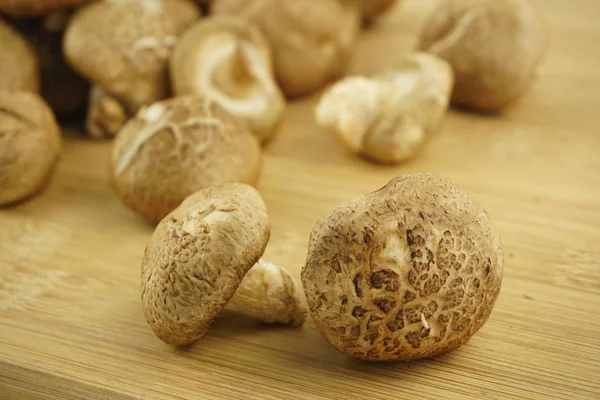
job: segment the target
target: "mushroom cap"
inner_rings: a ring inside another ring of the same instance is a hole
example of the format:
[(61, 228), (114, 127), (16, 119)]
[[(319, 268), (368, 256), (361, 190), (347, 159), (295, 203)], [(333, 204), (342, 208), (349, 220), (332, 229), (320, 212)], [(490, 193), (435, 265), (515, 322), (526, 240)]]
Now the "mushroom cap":
[(448, 0), (441, 3), (431, 14), (422, 27), (417, 45), (418, 49), (437, 55), (450, 63), (454, 71), (456, 81), (452, 96), (452, 104), (484, 111), (498, 111), (515, 101), (527, 88), (545, 51), (547, 43), (543, 24), (535, 9), (526, 0)]
[(251, 131), (262, 141), (271, 137), (285, 107), (285, 99), (275, 81), (272, 65), (272, 57), (269, 43), (257, 27), (243, 19), (233, 16), (224, 15), (205, 18), (197, 22), (182, 35), (175, 48), (170, 60), (170, 74), (174, 95), (200, 94), (216, 102), (232, 114), (247, 123)]
[(193, 3), (183, 0), (107, 0), (90, 4), (77, 11), (68, 24), (64, 38), (63, 49), (66, 59), (74, 69), (87, 79), (124, 103), (133, 114), (141, 107), (168, 96), (168, 77), (167, 71), (168, 59), (178, 36), (195, 20), (199, 18), (199, 11)]
[(38, 17), (49, 13), (56, 10), (79, 6), (95, 0), (0, 0), (0, 12), (15, 18), (25, 18)]
[(40, 96), (34, 93), (23, 91), (0, 91), (0, 205), (6, 205), (27, 198), (41, 190), (49, 179), (59, 156), (61, 145), (60, 131), (51, 110)]
[(184, 345), (194, 342), (204, 334), (213, 320), (223, 309), (248, 271), (259, 259), (265, 250), (270, 234), (269, 220), (265, 204), (257, 191), (246, 184), (231, 183), (216, 187), (211, 187), (193, 194), (159, 223), (145, 252), (142, 264), (142, 304), (146, 319), (158, 337), (169, 344)]
[(487, 213), (466, 193), (447, 180), (433, 174), (407, 174), (395, 178), (379, 190), (354, 199), (331, 210), (319, 220), (311, 233), (306, 263), (302, 271), (302, 282), (312, 318), (322, 335), (339, 351), (360, 359), (389, 361), (414, 359), (438, 355), (456, 348), (465, 343), (488, 319), (500, 290), (503, 267), (503, 257), (499, 237)]
[(216, 15), (224, 14), (237, 15), (255, 23), (260, 27), (270, 43), (273, 52), (275, 75), (285, 95), (294, 96), (310, 93), (341, 74), (348, 60), (352, 46), (360, 25), (358, 10), (354, 7), (344, 7), (339, 0), (215, 0), (210, 11)]
[(322, 97), (316, 109), (316, 117), (319, 124), (334, 131), (346, 146), (355, 152), (375, 161), (385, 163), (396, 163), (411, 158), (422, 148), (427, 138), (438, 126), (447, 108), (453, 81), (452, 71), (448, 63), (438, 57), (426, 53), (414, 52), (394, 63), (385, 70), (369, 78), (359, 77), (347, 77), (333, 85)]
[(246, 127), (217, 104), (199, 96), (183, 96), (161, 101), (142, 109), (125, 124), (114, 140), (111, 161), (111, 172), (113, 184), (122, 201), (152, 222), (157, 222), (174, 209), (188, 196), (199, 190), (228, 182), (256, 183), (261, 168), (261, 153), (259, 143)]
[(40, 88), (40, 69), (38, 60), (34, 50), (30, 42), (20, 33), (0, 18), (0, 52), (2, 59), (0, 63), (0, 90), (24, 90), (34, 92), (39, 92)]

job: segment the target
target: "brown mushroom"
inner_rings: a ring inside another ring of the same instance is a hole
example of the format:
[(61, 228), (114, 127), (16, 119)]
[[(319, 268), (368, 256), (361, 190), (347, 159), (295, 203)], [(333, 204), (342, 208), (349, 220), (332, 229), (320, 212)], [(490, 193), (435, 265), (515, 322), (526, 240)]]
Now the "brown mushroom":
[(59, 156), (61, 145), (60, 131), (52, 112), (43, 99), (34, 93), (23, 91), (6, 91), (0, 90), (0, 205), (5, 205), (28, 198), (43, 189), (51, 176)]
[(74, 69), (125, 107), (124, 113), (128, 115), (135, 113), (140, 107), (150, 104), (168, 95), (168, 75), (167, 71), (168, 59), (178, 37), (191, 23), (199, 18), (199, 11), (193, 3), (183, 0), (108, 0), (90, 4), (78, 10), (69, 23), (65, 34), (63, 48), (67, 60)]
[(452, 104), (482, 111), (498, 111), (510, 105), (524, 93), (532, 81), (546, 48), (546, 36), (543, 24), (536, 11), (527, 0), (447, 0), (440, 3), (423, 25), (417, 45), (418, 49), (437, 55), (450, 63), (454, 71), (456, 83), (452, 95)]
[(322, 97), (316, 109), (316, 118), (318, 124), (334, 131), (344, 144), (353, 151), (370, 159), (384, 163), (396, 163), (413, 157), (423, 146), (427, 139), (438, 127), (447, 108), (452, 87), (453, 79), (451, 68), (444, 60), (429, 54), (416, 52), (409, 55), (372, 77), (347, 77), (333, 85)]
[(306, 263), (302, 271), (302, 282), (312, 318), (324, 338), (341, 352), (361, 359), (386, 361), (407, 360), (435, 356), (458, 348), (480, 329), (490, 316), (501, 287), (503, 267), (503, 256), (499, 236), (488, 215), (469, 195), (444, 178), (430, 174), (408, 174), (393, 179), (381, 189), (338, 206), (320, 218), (311, 233)]
[(201, 189), (227, 182), (240, 182), (253, 184), (257, 181), (261, 164), (261, 156), (259, 143), (246, 127), (217, 104), (199, 96), (184, 96), (161, 101), (141, 109), (134, 118), (130, 119), (115, 138), (111, 160), (111, 173), (114, 186), (123, 202), (152, 222), (157, 222), (174, 209), (188, 196)]
[(252, 132), (263, 142), (273, 135), (285, 106), (285, 99), (277, 85), (273, 74), (271, 54), (269, 44), (258, 28), (243, 19), (231, 16), (215, 16), (200, 20), (183, 34), (173, 52), (170, 62), (170, 74), (174, 95), (200, 94), (217, 103), (233, 115), (246, 122)]
[(157, 336), (168, 344), (187, 345), (199, 339), (226, 305), (230, 310), (243, 313), (263, 322), (301, 325), (306, 317), (299, 289), (287, 271), (273, 264), (260, 260), (268, 241), (270, 233), (269, 220), (265, 204), (257, 191), (248, 185), (236, 183), (231, 183), (205, 189), (193, 194), (159, 223), (145, 252), (142, 264), (142, 304), (147, 321)]

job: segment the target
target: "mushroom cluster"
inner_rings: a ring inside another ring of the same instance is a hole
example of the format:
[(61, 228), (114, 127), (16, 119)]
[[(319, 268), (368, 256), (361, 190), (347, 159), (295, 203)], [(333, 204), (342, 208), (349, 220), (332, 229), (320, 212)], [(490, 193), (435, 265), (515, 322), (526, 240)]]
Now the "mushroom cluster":
[(354, 153), (374, 162), (393, 164), (413, 158), (440, 127), (450, 104), (482, 111), (499, 111), (514, 103), (532, 82), (546, 46), (543, 24), (527, 0), (442, 0), (419, 32), (415, 51), (390, 60), (373, 74), (344, 76), (358, 36), (400, 1), (385, 0), (0, 0), (0, 206), (10, 205), (39, 193), (50, 179), (60, 157), (61, 137), (56, 117), (69, 118), (84, 110), (83, 126), (91, 139), (113, 139), (109, 158), (112, 187), (122, 202), (156, 227), (142, 258), (142, 305), (146, 320), (158, 338), (171, 345), (187, 345), (201, 338), (224, 308), (264, 323), (302, 326), (308, 313), (325, 339), (344, 354), (367, 360), (408, 360), (438, 355), (461, 346), (486, 323), (500, 291), (503, 267), (501, 241), (487, 213), (465, 192), (444, 178), (429, 174), (400, 175), (380, 189), (335, 207), (318, 221), (312, 232), (299, 286), (289, 271), (263, 258), (270, 235), (269, 215), (258, 189), (263, 153), (276, 136), (291, 99), (320, 92), (314, 114), (316, 126), (330, 130)]

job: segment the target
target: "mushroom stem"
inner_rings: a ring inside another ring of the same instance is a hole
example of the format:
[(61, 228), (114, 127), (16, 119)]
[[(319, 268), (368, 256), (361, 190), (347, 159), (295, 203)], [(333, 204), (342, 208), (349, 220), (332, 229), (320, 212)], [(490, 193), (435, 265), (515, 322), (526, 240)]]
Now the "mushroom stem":
[(271, 324), (290, 324), (296, 326), (302, 325), (306, 316), (306, 310), (300, 290), (293, 278), (287, 270), (270, 262), (260, 259), (247, 273), (233, 296), (226, 306), (229, 310), (247, 315), (256, 320)]

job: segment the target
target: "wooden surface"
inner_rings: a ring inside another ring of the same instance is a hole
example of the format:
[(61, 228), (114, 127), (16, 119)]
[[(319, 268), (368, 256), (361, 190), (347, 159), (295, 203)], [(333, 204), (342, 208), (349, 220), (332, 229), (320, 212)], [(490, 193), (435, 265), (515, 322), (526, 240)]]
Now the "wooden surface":
[[(337, 352), (319, 336), (311, 320), (301, 329), (264, 327), (233, 315), (224, 315), (200, 341), (185, 351), (169, 347), (156, 338), (144, 320), (140, 302), (140, 260), (153, 228), (119, 202), (108, 183), (107, 160), (110, 143), (92, 142), (68, 132), (60, 167), (47, 191), (33, 200), (0, 212), (0, 399), (71, 398), (224, 398), (441, 399), (455, 398), (600, 399), (600, 116), (600, 3), (596, 0), (536, 0), (536, 5), (549, 23), (551, 48), (535, 84), (520, 103), (500, 117), (485, 117), (453, 110), (448, 114), (444, 126), (417, 160), (392, 168), (372, 165), (347, 153), (330, 134), (316, 128), (312, 120), (313, 98), (291, 104), (277, 139), (268, 146), (260, 188), (271, 213), (272, 237), (266, 257), (289, 268), (298, 279), (305, 256), (308, 234), (317, 218), (336, 204), (380, 187), (396, 174), (417, 170), (441, 173), (466, 189), (488, 210), (502, 234), (506, 257), (504, 282), (498, 303), (487, 325), (463, 348), (440, 358), (410, 363), (382, 364), (360, 362)], [(386, 56), (400, 55), (412, 48), (418, 26), (434, 2), (408, 1), (360, 39), (350, 72), (371, 72)]]

